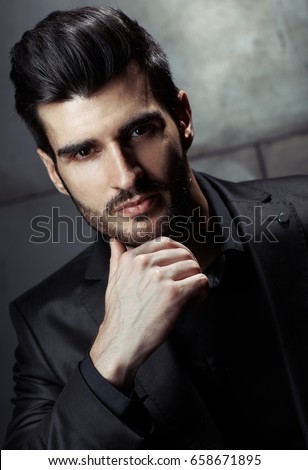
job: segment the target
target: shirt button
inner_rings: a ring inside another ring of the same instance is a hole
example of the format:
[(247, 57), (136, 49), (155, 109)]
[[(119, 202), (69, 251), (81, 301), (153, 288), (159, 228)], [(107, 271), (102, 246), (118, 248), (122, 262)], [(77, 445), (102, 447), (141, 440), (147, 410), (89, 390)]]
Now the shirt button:
[(278, 222), (281, 224), (287, 224), (289, 221), (289, 215), (287, 213), (281, 212), (278, 216)]

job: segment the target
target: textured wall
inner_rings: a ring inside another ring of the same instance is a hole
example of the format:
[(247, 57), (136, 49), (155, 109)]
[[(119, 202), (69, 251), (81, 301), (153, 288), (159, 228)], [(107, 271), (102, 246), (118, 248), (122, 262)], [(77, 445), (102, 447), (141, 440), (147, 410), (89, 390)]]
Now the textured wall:
[[(105, 2), (97, 0), (95, 4), (107, 4), (120, 7), (137, 19), (155, 36), (165, 49), (170, 59), (176, 83), (190, 94), (196, 132), (195, 144), (190, 153), (192, 166), (223, 178), (235, 180), (308, 172), (308, 85), (307, 81), (308, 59), (308, 0), (167, 0), (121, 0)], [(8, 80), (9, 68), (8, 51), (26, 29), (30, 28), (53, 9), (67, 9), (94, 3), (70, 0), (11, 0), (1, 5), (1, 33), (0, 118), (2, 147), (0, 173), (0, 216), (2, 221), (0, 262), (1, 298), (1, 331), (5, 332), (1, 345), (2, 370), (1, 419), (0, 440), (10, 414), (9, 399), (11, 392), (11, 370), (16, 339), (8, 318), (7, 307), (9, 301), (53, 271), (85, 246), (82, 242), (68, 243), (65, 229), (61, 230), (60, 243), (29, 244), (31, 219), (39, 214), (51, 216), (52, 206), (60, 207), (61, 214), (76, 216), (75, 209), (68, 199), (55, 193), (35, 152), (35, 146), (23, 125), (14, 114), (12, 90)]]

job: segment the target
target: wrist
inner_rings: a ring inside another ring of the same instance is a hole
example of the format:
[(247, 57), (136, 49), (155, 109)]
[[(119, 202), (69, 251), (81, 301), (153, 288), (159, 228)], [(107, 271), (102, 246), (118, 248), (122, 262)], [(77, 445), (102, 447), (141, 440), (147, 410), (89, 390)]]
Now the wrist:
[(107, 354), (102, 355), (104, 356), (97, 357), (95, 353), (91, 349), (90, 353), (90, 357), (94, 366), (97, 370), (108, 382), (119, 390), (125, 393), (129, 391), (134, 380), (137, 368), (128, 363), (121, 358), (117, 358), (113, 357), (109, 359)]

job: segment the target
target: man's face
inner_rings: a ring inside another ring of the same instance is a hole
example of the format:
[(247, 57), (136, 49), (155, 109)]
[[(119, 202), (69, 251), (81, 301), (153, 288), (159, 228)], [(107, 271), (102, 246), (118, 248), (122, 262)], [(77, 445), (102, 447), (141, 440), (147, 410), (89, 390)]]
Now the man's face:
[(50, 177), (61, 192), (71, 195), (78, 208), (87, 221), (104, 235), (117, 238), (127, 245), (136, 246), (157, 236), (170, 234), (168, 221), (175, 215), (188, 213), (190, 205), (190, 173), (183, 145), (188, 148), (192, 140), (192, 128), (189, 105), (185, 95), (179, 94), (179, 123), (183, 132), (181, 138), (179, 127), (164, 108), (158, 104), (152, 95), (148, 81), (137, 66), (131, 65), (120, 75), (108, 83), (102, 90), (88, 98), (77, 97), (69, 101), (40, 105), (38, 110), (57, 160), (57, 169), (49, 156), (38, 150), (48, 170)]

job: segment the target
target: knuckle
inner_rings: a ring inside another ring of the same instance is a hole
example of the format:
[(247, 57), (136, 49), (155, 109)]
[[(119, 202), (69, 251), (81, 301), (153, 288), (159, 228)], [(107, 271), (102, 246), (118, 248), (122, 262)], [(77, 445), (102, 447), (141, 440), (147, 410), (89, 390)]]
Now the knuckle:
[(192, 252), (187, 247), (182, 245), (178, 248), (180, 256), (184, 259), (190, 259), (196, 261), (196, 259)]
[(182, 258), (187, 259), (187, 260), (192, 258), (190, 253), (184, 246), (182, 249), (182, 247), (177, 250), (179, 250), (179, 254), (181, 257)]
[(189, 258), (182, 262), (183, 270), (185, 270), (186, 276), (187, 277), (191, 277), (191, 276), (196, 274), (201, 273), (201, 269), (199, 264), (197, 261), (193, 260), (190, 258)]
[(161, 268), (157, 267), (153, 270), (152, 277), (152, 279), (157, 282), (160, 282), (163, 278), (163, 276)]
[(162, 242), (170, 242), (171, 240), (169, 237), (165, 236), (161, 236), (160, 239)]
[(206, 287), (207, 289), (209, 286), (208, 278), (202, 273), (200, 273), (196, 278), (196, 283), (197, 287), (202, 288)]
[(189, 262), (191, 266), (191, 268), (195, 270), (197, 272), (201, 272), (201, 269), (199, 263), (195, 260), (190, 260)]
[(167, 247), (169, 247), (177, 245), (177, 242), (176, 242), (170, 238), (166, 236), (163, 236), (159, 238), (160, 242), (166, 246)]
[(134, 258), (134, 262), (138, 269), (144, 269), (148, 264), (148, 256), (147, 258), (146, 254), (139, 254)]

